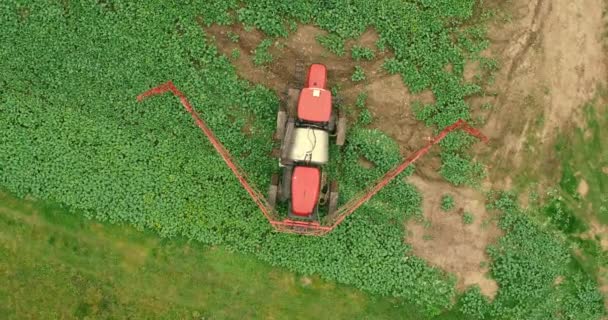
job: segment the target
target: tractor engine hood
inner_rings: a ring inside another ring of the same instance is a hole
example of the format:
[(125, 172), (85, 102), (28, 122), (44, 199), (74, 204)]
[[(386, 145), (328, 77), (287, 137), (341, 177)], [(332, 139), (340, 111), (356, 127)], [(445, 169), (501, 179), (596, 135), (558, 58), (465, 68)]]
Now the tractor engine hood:
[(319, 168), (314, 167), (296, 166), (293, 171), (291, 184), (291, 195), (292, 213), (297, 216), (308, 217), (313, 214), (319, 198), (321, 177), (321, 173)]

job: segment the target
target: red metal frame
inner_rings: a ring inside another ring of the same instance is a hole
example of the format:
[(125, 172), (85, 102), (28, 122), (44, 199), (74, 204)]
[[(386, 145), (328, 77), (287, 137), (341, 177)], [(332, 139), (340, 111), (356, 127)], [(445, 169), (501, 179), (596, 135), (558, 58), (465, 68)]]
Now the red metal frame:
[(190, 114), (200, 129), (207, 137), (215, 149), (235, 175), (241, 184), (258, 206), (266, 218), (277, 231), (296, 234), (320, 236), (329, 233), (350, 215), (388, 184), (411, 164), (426, 154), (436, 144), (445, 138), (449, 132), (460, 129), (484, 142), (488, 140), (486, 136), (463, 120), (458, 121), (442, 130), (439, 134), (430, 140), (428, 144), (408, 157), (401, 163), (389, 171), (368, 188), (356, 196), (330, 216), (326, 217), (323, 224), (315, 221), (300, 221), (288, 219), (281, 220), (278, 214), (268, 203), (264, 195), (249, 184), (246, 173), (232, 159), (229, 153), (193, 108), (184, 94), (175, 87), (173, 83), (169, 81), (151, 89), (137, 96), (137, 100), (140, 102), (150, 96), (171, 92), (180, 99), (181, 103)]

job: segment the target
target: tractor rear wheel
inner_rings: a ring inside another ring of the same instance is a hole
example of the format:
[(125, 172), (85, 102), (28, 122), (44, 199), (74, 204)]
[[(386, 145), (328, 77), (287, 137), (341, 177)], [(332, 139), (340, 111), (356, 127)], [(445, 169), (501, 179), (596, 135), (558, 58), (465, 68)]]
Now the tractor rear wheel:
[(277, 174), (273, 174), (271, 178), (271, 182), (269, 187), (268, 196), (268, 203), (270, 207), (274, 209), (276, 205), (276, 203), (278, 191), (279, 178)]
[(281, 144), (281, 153), (280, 160), (282, 164), (292, 163), (289, 159), (289, 154), (292, 144), (293, 133), (295, 129), (295, 122), (292, 118), (291, 120), (288, 120), (285, 128), (285, 132)]
[(282, 170), (282, 177), (280, 185), (279, 196), (279, 200), (283, 202), (289, 200), (291, 196), (291, 183), (293, 168), (293, 166), (285, 166)]
[(346, 133), (347, 121), (346, 117), (342, 112), (338, 113), (338, 118), (336, 126), (336, 145), (340, 146), (344, 145), (346, 137)]
[(295, 118), (297, 115), (297, 107), (300, 94), (300, 89), (289, 88), (287, 91), (286, 96), (286, 105), (287, 115), (292, 118)]
[(336, 181), (332, 181), (330, 186), (329, 199), (328, 216), (331, 216), (330, 217), (336, 212), (338, 204), (339, 196), (339, 194), (338, 185)]
[(332, 113), (330, 117), (330, 120), (328, 124), (328, 130), (330, 134), (330, 135), (335, 136), (336, 132), (337, 118), (336, 113)]

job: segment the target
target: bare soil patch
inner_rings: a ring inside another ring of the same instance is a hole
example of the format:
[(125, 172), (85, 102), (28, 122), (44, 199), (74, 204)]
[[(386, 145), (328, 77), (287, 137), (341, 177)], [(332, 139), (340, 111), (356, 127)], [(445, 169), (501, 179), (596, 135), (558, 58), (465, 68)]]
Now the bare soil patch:
[(583, 198), (586, 197), (589, 191), (589, 186), (586, 180), (582, 179), (581, 180), (577, 188), (577, 191)]
[[(496, 282), (487, 276), (489, 262), (486, 252), (486, 247), (497, 240), (502, 235), (492, 218), (485, 208), (485, 198), (482, 193), (470, 188), (456, 188), (447, 183), (440, 181), (432, 181), (415, 175), (408, 178), (408, 182), (416, 186), (423, 194), (423, 206), (425, 222), (409, 221), (407, 225), (408, 235), (406, 241), (412, 245), (414, 254), (447, 271), (456, 274), (458, 279), (457, 289), (462, 290), (471, 285), (478, 284), (482, 292), (493, 299), (498, 289)], [(449, 212), (444, 212), (441, 208), (441, 199), (444, 194), (452, 195), (457, 206)], [(464, 225), (462, 215), (466, 212), (471, 213), (474, 217), (473, 223), (469, 225)]]
[[(571, 1), (567, 0), (515, 0), (510, 2), (492, 1), (500, 13), (505, 13), (510, 18), (492, 23), (489, 30), (491, 46), (487, 54), (500, 60), (502, 67), (496, 76), (495, 84), (486, 88), (497, 95), (484, 98), (474, 98), (470, 100), (477, 114), (481, 114), (488, 119), (483, 130), (492, 140), (490, 147), (483, 151), (485, 162), (490, 165), (488, 185), (496, 188), (510, 189), (513, 177), (521, 176), (538, 183), (539, 191), (556, 185), (560, 177), (560, 163), (555, 153), (554, 144), (558, 134), (583, 125), (582, 107), (596, 96), (597, 87), (608, 80), (605, 31), (606, 19), (603, 15), (606, 9), (606, 2), (602, 0)], [(607, 229), (599, 224), (590, 223), (591, 230), (584, 236), (591, 238), (600, 237), (600, 244), (605, 251), (608, 247)], [(599, 279), (603, 294), (608, 297), (608, 277), (600, 275)], [(584, 198), (590, 188), (586, 181), (581, 181), (577, 190)], [(488, 111), (480, 110), (480, 106), (488, 101), (496, 107)], [(608, 307), (608, 299), (604, 300)]]
[(594, 97), (598, 85), (606, 80), (607, 71), (603, 35), (605, 21), (602, 15), (604, 0), (571, 1), (567, 0), (515, 0), (507, 3), (503, 2), (497, 5), (498, 10), (510, 15), (510, 22), (498, 21), (490, 25), (489, 34), (492, 45), (486, 54), (499, 58), (502, 67), (489, 91), (497, 93), (496, 97), (471, 99), (472, 105), (478, 107), (486, 101), (495, 105), (494, 110), (478, 112), (487, 116), (487, 123), (483, 129), (493, 140), (487, 163), (491, 163), (494, 170), (490, 170), (491, 180), (497, 187), (502, 187), (505, 176), (514, 174), (518, 169), (537, 171), (539, 178), (555, 182), (558, 164), (552, 148), (556, 134), (564, 129), (581, 124), (580, 112), (584, 104)]

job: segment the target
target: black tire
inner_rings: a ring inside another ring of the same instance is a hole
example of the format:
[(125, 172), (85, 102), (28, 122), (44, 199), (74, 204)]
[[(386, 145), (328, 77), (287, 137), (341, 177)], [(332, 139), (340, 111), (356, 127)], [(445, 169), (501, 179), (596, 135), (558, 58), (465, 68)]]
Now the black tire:
[(291, 197), (291, 183), (293, 168), (292, 166), (285, 166), (282, 170), (282, 176), (280, 185), (279, 200), (283, 202), (289, 200)]
[(328, 131), (331, 135), (335, 135), (336, 133), (336, 122), (337, 124), (335, 113), (332, 113), (330, 120), (328, 124)]
[(284, 110), (279, 110), (277, 114), (277, 125), (275, 134), (274, 139), (278, 141), (282, 140), (285, 133), (285, 129), (287, 121), (288, 116), (286, 111)]
[(297, 115), (297, 107), (301, 89), (289, 88), (286, 93), (285, 108), (287, 112), (288, 117), (291, 118), (295, 118)]
[(285, 129), (285, 133), (281, 143), (281, 156), (280, 161), (284, 164), (291, 163), (288, 158), (289, 158), (289, 152), (291, 147), (292, 141), (293, 133), (295, 129), (295, 123), (292, 119), (287, 121), (287, 124)]

